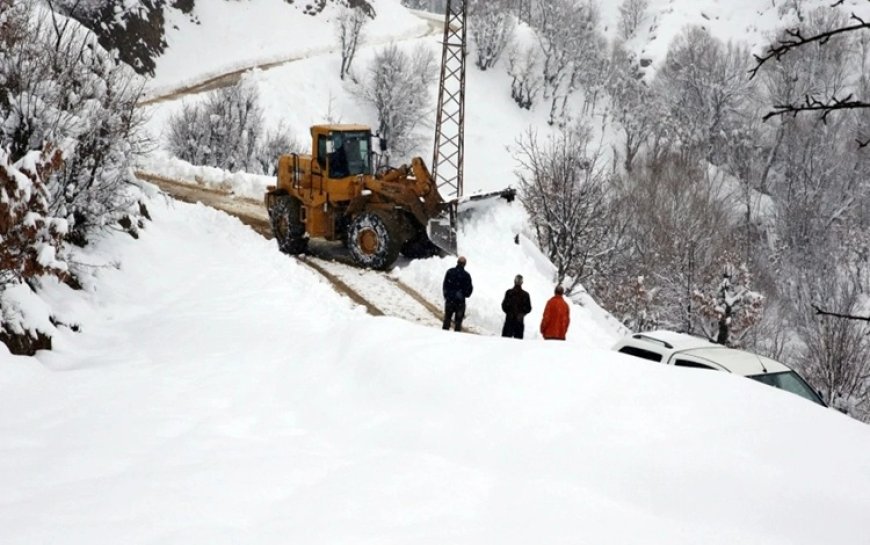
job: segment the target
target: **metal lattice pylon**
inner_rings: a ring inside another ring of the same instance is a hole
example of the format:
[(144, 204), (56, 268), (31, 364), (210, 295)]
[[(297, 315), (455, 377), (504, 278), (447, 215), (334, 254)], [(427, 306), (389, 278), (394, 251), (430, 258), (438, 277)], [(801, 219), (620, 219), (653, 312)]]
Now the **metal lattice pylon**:
[(447, 199), (463, 196), (465, 74), (466, 48), (466, 26), (467, 4), (466, 0), (447, 0), (442, 55), (435, 134), (432, 174), (440, 192)]

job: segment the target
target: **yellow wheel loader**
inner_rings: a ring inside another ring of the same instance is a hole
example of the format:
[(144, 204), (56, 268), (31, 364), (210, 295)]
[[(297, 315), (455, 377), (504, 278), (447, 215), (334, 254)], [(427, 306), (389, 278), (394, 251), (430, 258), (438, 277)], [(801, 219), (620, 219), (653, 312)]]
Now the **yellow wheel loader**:
[(410, 258), (426, 257), (438, 254), (440, 250), (430, 240), (427, 231), (430, 221), (443, 225), (445, 215), (450, 213), (451, 205), (443, 200), (433, 179), (421, 158), (415, 157), (409, 166), (376, 168), (371, 129), (362, 125), (332, 124), (311, 127), (312, 146), (310, 155), (290, 154), (281, 156), (278, 161), (277, 185), (268, 187), (265, 200), (274, 235), (281, 251), (292, 255), (306, 252), (309, 238), (316, 237), (331, 241), (342, 241), (347, 247), (354, 261), (362, 267), (382, 270), (391, 267), (400, 253)]

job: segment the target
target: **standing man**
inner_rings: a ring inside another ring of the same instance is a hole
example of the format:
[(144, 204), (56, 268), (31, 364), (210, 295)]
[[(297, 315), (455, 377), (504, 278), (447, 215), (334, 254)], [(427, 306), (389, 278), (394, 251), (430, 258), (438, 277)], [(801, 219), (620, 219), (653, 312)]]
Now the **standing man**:
[(513, 288), (506, 291), (504, 298), (501, 305), (502, 309), (505, 314), (505, 320), (501, 336), (522, 339), (524, 334), (524, 316), (531, 312), (531, 306), (529, 294), (522, 289), (523, 278), (522, 275), (516, 275)]
[(473, 289), (472, 281), (469, 273), (465, 270), (466, 258), (461, 256), (457, 259), (457, 265), (446, 272), (443, 284), (443, 293), (445, 300), (445, 314), (443, 324), (443, 329), (446, 330), (450, 328), (451, 319), (454, 323), (454, 328), (457, 332), (461, 331), (462, 322), (465, 314), (465, 299), (471, 296)]
[(563, 286), (557, 286), (554, 291), (554, 296), (549, 299), (546, 305), (540, 327), (540, 331), (544, 339), (553, 340), (565, 340), (566, 335), (570, 322), (570, 310), (568, 304), (563, 298), (564, 290)]

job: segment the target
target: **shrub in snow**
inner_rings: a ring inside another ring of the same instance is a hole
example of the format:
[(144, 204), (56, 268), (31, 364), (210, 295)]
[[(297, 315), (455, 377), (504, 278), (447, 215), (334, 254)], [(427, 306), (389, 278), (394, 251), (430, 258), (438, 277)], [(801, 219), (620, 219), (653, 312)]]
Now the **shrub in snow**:
[(67, 228), (66, 220), (51, 217), (48, 211), (48, 194), (42, 181), (48, 178), (60, 167), (61, 159), (59, 150), (33, 151), (16, 163), (10, 165), (8, 153), (0, 148), (0, 319), (0, 341), (14, 354), (32, 354), (39, 349), (51, 348), (50, 339), (47, 334), (28, 324), (28, 320), (22, 313), (17, 300), (9, 295), (9, 290), (30, 290), (23, 283), (33, 283), (40, 277), (47, 275), (64, 278), (68, 270), (63, 254), (62, 240)]
[(402, 156), (412, 153), (421, 141), (412, 133), (425, 116), (430, 103), (430, 87), (438, 72), (431, 51), (422, 46), (415, 49), (409, 54), (392, 44), (377, 52), (361, 82), (356, 87), (356, 94), (361, 100), (375, 109), (378, 117), (378, 132), (389, 144), (388, 156), (398, 155)]
[(14, 164), (10, 164), (8, 153), (0, 148), (0, 292), (7, 284), (20, 283), (46, 274), (61, 277), (67, 273), (67, 266), (62, 257), (62, 239), (68, 228), (65, 220), (51, 216), (49, 212), (48, 193), (43, 182), (61, 167), (62, 161), (59, 150), (33, 151)]
[(270, 132), (265, 129), (264, 116), (257, 87), (243, 82), (212, 92), (200, 104), (185, 104), (179, 112), (171, 117), (168, 124), (169, 131), (168, 142), (169, 151), (179, 158), (195, 165), (210, 166), (232, 171), (244, 171), (256, 174), (270, 173), (274, 171), (278, 156), (300, 148), (288, 131), (281, 127)]
[(510, 12), (509, 2), (505, 0), (469, 0), (468, 9), (468, 33), (476, 48), (476, 55), (475, 64), (482, 70), (487, 70), (495, 65), (511, 38), (512, 33), (516, 23)]

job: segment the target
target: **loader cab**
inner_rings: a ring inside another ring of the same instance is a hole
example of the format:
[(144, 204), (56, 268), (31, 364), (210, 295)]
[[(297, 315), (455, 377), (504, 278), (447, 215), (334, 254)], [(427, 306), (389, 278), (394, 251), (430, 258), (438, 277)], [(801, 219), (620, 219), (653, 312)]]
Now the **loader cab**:
[(325, 125), (312, 127), (312, 135), (316, 152), (316, 161), (322, 171), (329, 179), (337, 179), (355, 176), (372, 174), (372, 163), (371, 132), (368, 127), (360, 125)]

